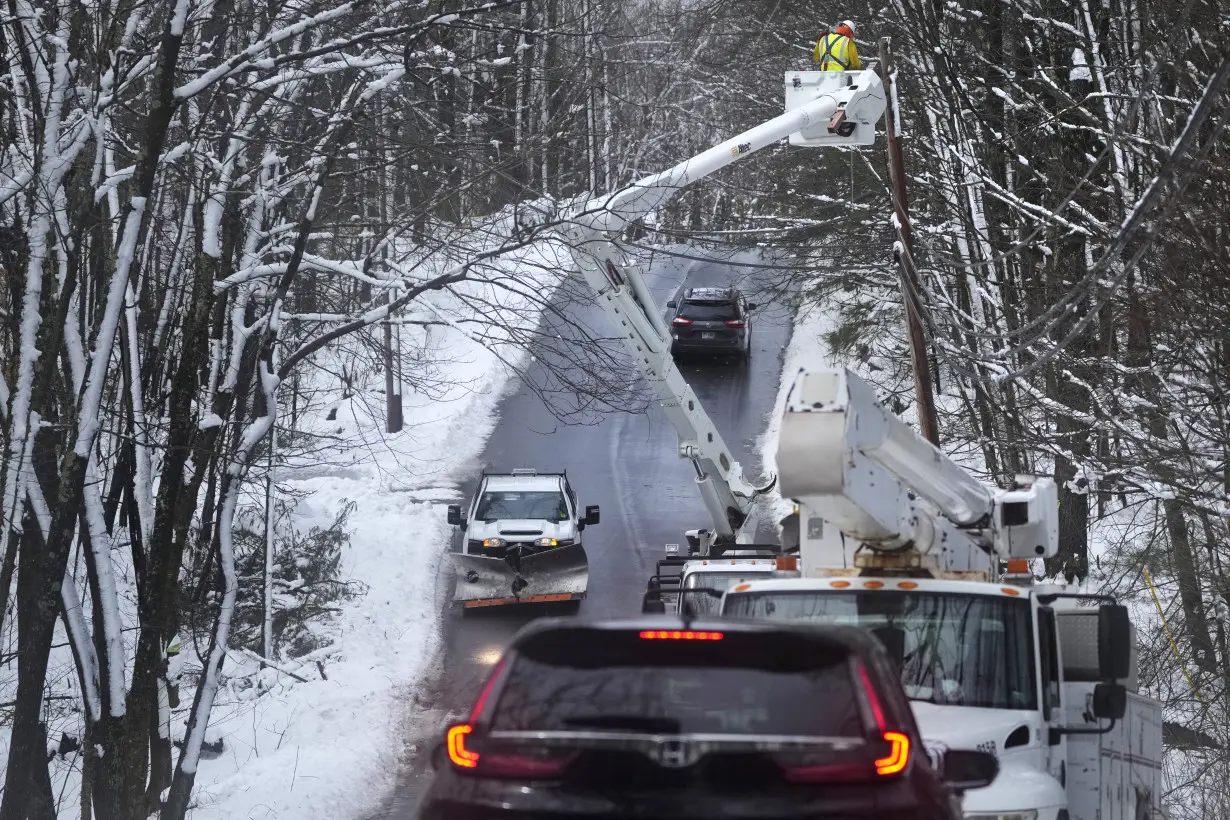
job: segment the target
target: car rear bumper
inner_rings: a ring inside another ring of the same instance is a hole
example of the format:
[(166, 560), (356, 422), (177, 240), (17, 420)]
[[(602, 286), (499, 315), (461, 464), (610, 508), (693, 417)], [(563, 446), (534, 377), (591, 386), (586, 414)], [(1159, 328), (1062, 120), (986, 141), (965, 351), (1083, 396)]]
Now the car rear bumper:
[(670, 813), (631, 805), (600, 812), (579, 811), (572, 807), (534, 808), (475, 805), (448, 801), (434, 801), (425, 804), (420, 808), (419, 820), (718, 820), (833, 820), (932, 820), (936, 820), (936, 815), (916, 810), (846, 809), (831, 809), (801, 808), (796, 811), (744, 811), (729, 805), (718, 808), (710, 807), (706, 812), (688, 811)]
[(729, 338), (701, 339), (672, 339), (672, 348), (676, 351), (699, 351), (726, 350), (736, 350), (741, 348), (743, 344), (743, 339), (736, 337)]
[(695, 788), (646, 793), (623, 793), (616, 795), (559, 789), (539, 784), (472, 780), (442, 772), (424, 797), (420, 812), (421, 820), (506, 820), (525, 818), (635, 818), (639, 820), (797, 820), (872, 820), (933, 820), (942, 814), (921, 807), (907, 781), (867, 788), (846, 788), (837, 793), (795, 789), (718, 792)]

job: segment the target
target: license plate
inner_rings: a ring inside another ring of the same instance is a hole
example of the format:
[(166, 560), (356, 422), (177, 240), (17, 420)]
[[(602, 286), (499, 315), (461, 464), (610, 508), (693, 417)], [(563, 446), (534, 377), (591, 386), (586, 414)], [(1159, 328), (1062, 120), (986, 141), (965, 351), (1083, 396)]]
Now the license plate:
[(714, 339), (716, 336), (716, 334), (712, 332), (702, 332), (701, 337), (703, 339)]

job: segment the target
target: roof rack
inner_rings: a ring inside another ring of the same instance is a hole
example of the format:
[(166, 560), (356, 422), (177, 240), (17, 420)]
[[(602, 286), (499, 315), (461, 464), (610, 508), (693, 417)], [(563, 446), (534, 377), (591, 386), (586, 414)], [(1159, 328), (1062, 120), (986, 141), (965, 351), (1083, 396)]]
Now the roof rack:
[(735, 298), (735, 292), (733, 288), (708, 287), (688, 288), (684, 297), (685, 301), (695, 300), (706, 301), (713, 301), (726, 300), (733, 301)]
[(534, 468), (514, 468), (508, 471), (491, 471), (485, 467), (482, 468), (480, 477), (495, 476), (560, 476), (567, 477), (566, 470), (560, 471), (550, 471), (546, 472), (540, 471)]

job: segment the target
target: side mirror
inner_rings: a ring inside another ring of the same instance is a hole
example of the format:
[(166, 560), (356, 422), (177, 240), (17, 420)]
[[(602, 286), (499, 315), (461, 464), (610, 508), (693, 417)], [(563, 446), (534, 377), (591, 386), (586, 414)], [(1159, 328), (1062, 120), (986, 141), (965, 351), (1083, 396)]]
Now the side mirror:
[(1126, 689), (1124, 685), (1116, 683), (1100, 683), (1095, 686), (1092, 698), (1092, 711), (1095, 718), (1103, 719), (1120, 720), (1125, 716), (1127, 703)]
[(588, 525), (598, 525), (600, 521), (599, 505), (591, 505), (585, 507), (585, 515), (581, 523)]
[(461, 509), (459, 505), (449, 505), (447, 508), (447, 523), (456, 526), (464, 526), (466, 522), (461, 513)]
[(943, 754), (941, 780), (954, 792), (960, 794), (970, 790), (982, 788), (990, 785), (999, 773), (999, 760), (993, 755), (985, 752), (960, 749), (949, 749)]
[(1106, 604), (1099, 607), (1098, 618), (1098, 655), (1100, 676), (1105, 680), (1120, 680), (1129, 678), (1132, 648), (1131, 624), (1127, 609), (1124, 605)]
[(757, 303), (750, 303), (746, 305), (746, 309), (749, 311), (754, 310), (758, 307)]
[(666, 303), (667, 307), (672, 309), (677, 308), (677, 300), (671, 300)]

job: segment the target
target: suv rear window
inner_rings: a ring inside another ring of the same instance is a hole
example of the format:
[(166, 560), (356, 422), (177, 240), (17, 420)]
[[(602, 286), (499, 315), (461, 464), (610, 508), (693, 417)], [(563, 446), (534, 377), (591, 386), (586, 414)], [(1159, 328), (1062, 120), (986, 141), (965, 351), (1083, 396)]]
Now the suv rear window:
[(860, 737), (864, 732), (854, 691), (848, 651), (840, 645), (812, 641), (793, 634), (725, 633), (722, 640), (646, 640), (633, 631), (570, 629), (537, 634), (518, 647), (496, 706), (493, 730), (592, 730), (667, 733), (704, 733)]
[(679, 311), (678, 316), (696, 321), (723, 321), (738, 318), (736, 305), (732, 302), (684, 302)]

